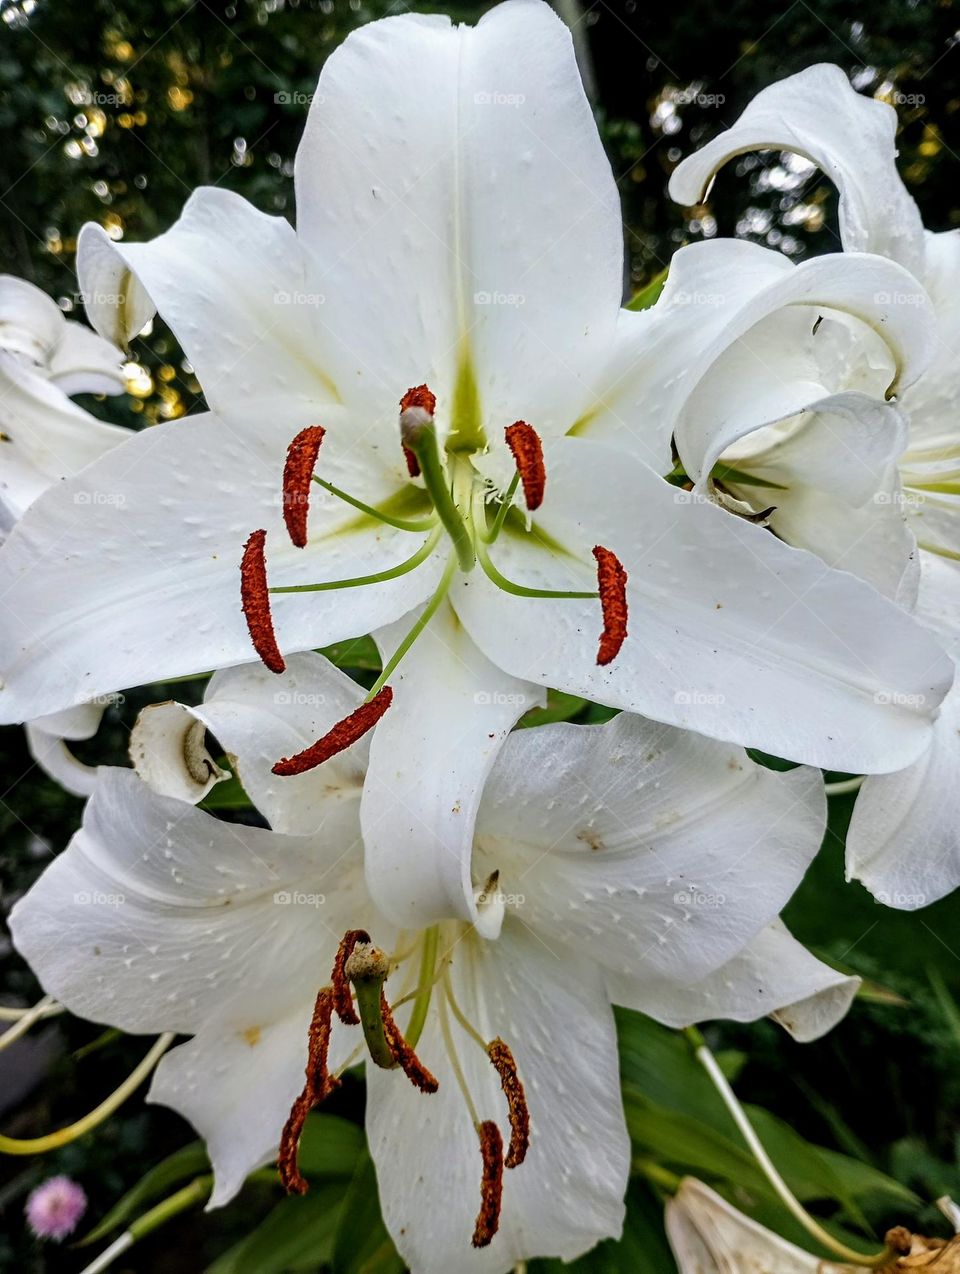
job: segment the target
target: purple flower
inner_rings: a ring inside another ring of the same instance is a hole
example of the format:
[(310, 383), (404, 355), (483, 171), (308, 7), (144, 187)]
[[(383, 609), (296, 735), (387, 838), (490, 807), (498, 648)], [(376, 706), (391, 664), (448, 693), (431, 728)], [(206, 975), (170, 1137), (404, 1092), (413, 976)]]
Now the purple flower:
[(31, 1193), (26, 1203), (25, 1212), (30, 1229), (37, 1238), (60, 1241), (73, 1232), (87, 1209), (87, 1197), (81, 1186), (69, 1178), (61, 1175), (46, 1180)]

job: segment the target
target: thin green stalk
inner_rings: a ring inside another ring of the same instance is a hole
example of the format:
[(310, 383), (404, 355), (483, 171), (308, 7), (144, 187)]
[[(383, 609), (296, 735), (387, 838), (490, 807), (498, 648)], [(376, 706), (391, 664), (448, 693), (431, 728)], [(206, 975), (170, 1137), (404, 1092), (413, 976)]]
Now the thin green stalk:
[(314, 473), (312, 480), (333, 495), (374, 519), (398, 529), (413, 532), (423, 532), (433, 529), (437, 521), (436, 517), (421, 519), (405, 519), (394, 517), (363, 502)]
[(310, 584), (271, 587), (268, 591), (272, 594), (282, 594), (316, 592), (350, 588), (386, 582), (402, 576), (417, 568), (432, 554), (442, 534), (442, 530), (438, 525), (419, 550), (409, 558), (394, 567), (379, 573), (347, 579)]
[(426, 605), (423, 611), (387, 663), (366, 697), (365, 702), (369, 702), (379, 693), (403, 658), (436, 612), (449, 590), (450, 584), (458, 566), (458, 560), (455, 554), (451, 554), (437, 589)]

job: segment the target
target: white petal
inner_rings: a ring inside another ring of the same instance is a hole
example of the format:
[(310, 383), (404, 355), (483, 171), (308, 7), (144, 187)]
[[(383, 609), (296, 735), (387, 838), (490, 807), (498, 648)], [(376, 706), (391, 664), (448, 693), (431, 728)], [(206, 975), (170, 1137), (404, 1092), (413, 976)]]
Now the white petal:
[(33, 364), (36, 370), (45, 374), (50, 355), (62, 338), (65, 321), (63, 314), (52, 298), (27, 280), (3, 273), (0, 277), (0, 349), (12, 353), (27, 364)]
[[(425, 381), (449, 405), (459, 362), (470, 359), (493, 436), (516, 418), (535, 419), (538, 430), (562, 432), (576, 419), (584, 372), (606, 346), (616, 320), (622, 292), (622, 234), (618, 195), (578, 73), (570, 33), (546, 4), (520, 0), (493, 7), (475, 27), (452, 25), (446, 17), (407, 14), (368, 24), (350, 36), (326, 61), (297, 158), (298, 231), (315, 255), (315, 278), (327, 298), (321, 318), (342, 345), (341, 363), (354, 371), (343, 392), (363, 395), (374, 413), (391, 409), (406, 387)], [(374, 308), (356, 303), (363, 296), (378, 298)]]
[(315, 769), (299, 776), (277, 777), (271, 771), (277, 760), (303, 751), (361, 704), (364, 689), (319, 654), (307, 652), (289, 658), (286, 672), (278, 677), (258, 663), (220, 671), (210, 680), (203, 704), (193, 710), (236, 761), (238, 775), (249, 797), (275, 831), (303, 835), (316, 833), (333, 802), (359, 805), (370, 741), (368, 736)]
[(175, 701), (150, 704), (140, 712), (130, 734), (129, 745), (130, 758), (139, 777), (158, 794), (196, 804), (206, 796), (215, 784), (229, 777), (228, 773), (217, 766), (205, 745), (205, 724), (190, 707)]
[(51, 357), (49, 367), (50, 380), (66, 394), (94, 393), (115, 395), (123, 392), (125, 385), (121, 353), (118, 348), (79, 322), (65, 321), (61, 339)]
[[(345, 505), (322, 495), (311, 502), (309, 545), (303, 550), (292, 547), (282, 521), (281, 480), (286, 439), (241, 435), (213, 416), (187, 417), (142, 432), (39, 500), (0, 552), (0, 576), (6, 604), (0, 623), (5, 688), (0, 693), (0, 712), (7, 721), (28, 718), (119, 688), (252, 660), (254, 653), (240, 606), (239, 565), (247, 537), (257, 526), (266, 529), (270, 586), (352, 578), (393, 567), (418, 550), (424, 537), (358, 519)], [(403, 614), (432, 591), (443, 562), (435, 556), (415, 572), (376, 586), (273, 597), (274, 624), (282, 650), (311, 649), (367, 632)]]
[(67, 746), (67, 740), (86, 740), (96, 734), (107, 703), (101, 702), (83, 704), (71, 709), (26, 723), (25, 728), (27, 745), (31, 756), (41, 768), (71, 794), (85, 798), (92, 794), (97, 780), (98, 767), (88, 765), (80, 761)]
[[(449, 606), (443, 604), (390, 679), (395, 699), (373, 734), (361, 808), (368, 886), (382, 912), (404, 928), (416, 928), (453, 916), (481, 923), (473, 895), (486, 881), (471, 879), (471, 856), (475, 822), (485, 780), (512, 726), (525, 711), (543, 703), (543, 692), (496, 669), (477, 649)], [(410, 629), (411, 617), (375, 634), (386, 661)]]
[(713, 1191), (694, 1178), (685, 1178), (677, 1194), (667, 1203), (665, 1218), (668, 1237), (681, 1274), (723, 1274), (735, 1270), (740, 1274), (826, 1274), (837, 1267), (826, 1266), (816, 1257), (798, 1248), (739, 1212)]
[(723, 744), (623, 713), (605, 726), (551, 725), (512, 734), (492, 774), (478, 820), (478, 846), (484, 863), (501, 870), (499, 889), (518, 898), (517, 915), (550, 942), (567, 942), (614, 972), (637, 978), (668, 978), (683, 986), (705, 976), (733, 957), (781, 912), (819, 848), (827, 816), (820, 775), (804, 768), (780, 775), (755, 764), (735, 745)]
[(815, 1040), (834, 1027), (847, 1014), (861, 982), (858, 978), (843, 975), (820, 961), (791, 936), (783, 924), (776, 921), (760, 932), (741, 952), (705, 978), (687, 985), (661, 978), (629, 978), (621, 974), (608, 976), (608, 989), (614, 1002), (642, 1012), (669, 1026), (682, 1027), (709, 1020), (753, 1021), (768, 1014), (801, 1043)]
[(9, 353), (0, 350), (0, 400), (2, 404), (2, 435), (0, 450), (3, 466), (0, 482), (0, 501), (10, 525), (22, 516), (29, 505), (50, 486), (73, 474), (131, 436), (129, 430), (98, 420), (72, 402), (62, 390)]
[(95, 222), (83, 226), (78, 242), (78, 274), (89, 317), (99, 333), (113, 343), (125, 345), (144, 325), (156, 308), (170, 325), (193, 366), (212, 408), (232, 417), (259, 418), (261, 427), (291, 419), (288, 437), (339, 397), (323, 367), (316, 299), (312, 304), (298, 237), (284, 218), (264, 215), (232, 191), (202, 186), (190, 197), (179, 220), (166, 233), (146, 243), (113, 242)]
[(919, 212), (896, 171), (896, 111), (889, 105), (855, 92), (840, 67), (820, 63), (760, 91), (734, 125), (681, 163), (670, 179), (670, 195), (689, 207), (701, 201), (716, 171), (733, 156), (762, 148), (792, 151), (808, 158), (831, 178), (840, 191), (840, 228), (845, 250), (875, 252), (898, 261), (921, 278), (923, 271), (923, 232)]
[(466, 628), (487, 656), (510, 674), (809, 764), (860, 773), (894, 769), (915, 759), (929, 738), (931, 718), (953, 678), (951, 662), (917, 624), (867, 586), (778, 541), (768, 533), (669, 486), (642, 465), (601, 444), (575, 438), (547, 445), (547, 495), (535, 523), (570, 555), (564, 556), (519, 535), (503, 535), (492, 553), (503, 573), (528, 585), (559, 588), (591, 588), (591, 546), (602, 543), (619, 556), (628, 574), (629, 635), (616, 659), (605, 669), (595, 664), (601, 621), (598, 601), (526, 600), (501, 593), (476, 570), (451, 596)]
[(944, 702), (928, 749), (915, 763), (896, 773), (869, 777), (858, 794), (846, 840), (847, 878), (861, 881), (881, 903), (911, 911), (930, 904), (952, 892), (960, 883), (960, 784), (956, 781), (960, 765), (960, 689), (954, 688)]
[[(629, 1163), (629, 1146), (621, 1106), (614, 1025), (599, 972), (587, 961), (558, 960), (515, 921), (507, 921), (496, 943), (469, 936), (455, 947), (452, 977), (460, 1006), (485, 1037), (502, 1036), (513, 1052), (530, 1110), (530, 1148), (524, 1163), (504, 1173), (501, 1228), (487, 1249), (472, 1249), (470, 1240), (480, 1201), (480, 1148), (470, 1115), (449, 1064), (438, 1022), (439, 987), (417, 1052), (441, 1082), (438, 1093), (427, 1096), (413, 1089), (401, 1074), (368, 1067), (367, 1136), (377, 1169), (383, 1216), (401, 1255), (418, 1274), (502, 1274), (519, 1261), (541, 1255), (571, 1260), (604, 1238), (620, 1236)], [(506, 1107), (496, 1072), (478, 1045), (453, 1021), (451, 1028), (466, 1081), (480, 1119), (495, 1119), (508, 1138)]]
[(200, 1032), (212, 1017), (238, 1031), (263, 1027), (312, 1002), (345, 930), (372, 921), (356, 845), (356, 811), (333, 805), (320, 835), (309, 838), (286, 837), (259, 828), (223, 823), (185, 803), (157, 796), (130, 771), (105, 769), (86, 808), (82, 828), (11, 913), (11, 928), (18, 950), (29, 961), (45, 989), (77, 1014), (135, 1032)]

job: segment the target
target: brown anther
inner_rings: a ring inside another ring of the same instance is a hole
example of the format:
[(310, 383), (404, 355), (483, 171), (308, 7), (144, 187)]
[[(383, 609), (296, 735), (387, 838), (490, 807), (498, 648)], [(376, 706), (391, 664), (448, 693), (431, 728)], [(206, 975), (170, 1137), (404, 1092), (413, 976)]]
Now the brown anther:
[(503, 1146), (501, 1133), (495, 1122), (488, 1119), (477, 1126), (483, 1162), (481, 1189), (481, 1207), (477, 1216), (472, 1241), (473, 1247), (480, 1248), (488, 1246), (498, 1231), (502, 1199), (503, 1169)]
[(521, 481), (527, 510), (533, 511), (541, 505), (544, 496), (546, 477), (541, 440), (535, 430), (524, 421), (518, 421), (505, 429), (506, 442), (513, 456)]
[(602, 611), (604, 627), (600, 638), (597, 659), (598, 665), (607, 665), (616, 657), (628, 633), (627, 625), (628, 613), (626, 591), (627, 573), (616, 555), (605, 547), (596, 546), (593, 550), (598, 570), (598, 588)]
[(390, 686), (384, 686), (372, 700), (363, 704), (335, 725), (332, 729), (304, 751), (278, 761), (272, 768), (272, 773), (279, 776), (290, 776), (304, 773), (318, 766), (349, 747), (375, 726), (390, 706), (393, 692)]
[(421, 472), (419, 463), (414, 453), (408, 447), (404, 446), (402, 448), (407, 467), (408, 473), (411, 478), (419, 477)]
[(323, 987), (317, 996), (308, 1036), (308, 1058), (305, 1070), (306, 1081), (302, 1092), (295, 1100), (281, 1136), (278, 1158), (278, 1168), (281, 1182), (287, 1193), (305, 1194), (309, 1186), (299, 1170), (298, 1161), (299, 1143), (305, 1121), (309, 1112), (337, 1087), (340, 1081), (329, 1074), (327, 1064), (334, 998), (332, 987)]
[(266, 530), (253, 531), (246, 542), (241, 563), (241, 603), (253, 646), (265, 666), (274, 673), (282, 673), (285, 669), (285, 662), (276, 640), (272, 619), (265, 561), (265, 546)]
[(414, 1050), (403, 1036), (394, 1018), (384, 993), (381, 991), (381, 1015), (386, 1039), (394, 1059), (414, 1086), (424, 1093), (433, 1093), (439, 1090), (439, 1082), (428, 1069), (421, 1063)]
[(401, 413), (412, 407), (422, 408), (429, 416), (434, 416), (436, 408), (436, 397), (426, 384), (408, 389), (400, 401), (400, 407)]
[(318, 454), (326, 431), (320, 426), (310, 426), (300, 431), (290, 443), (287, 451), (283, 474), (283, 515), (292, 544), (301, 548), (306, 546), (310, 490)]
[(524, 1162), (529, 1144), (530, 1118), (523, 1085), (519, 1077), (515, 1060), (508, 1045), (498, 1037), (488, 1045), (487, 1054), (500, 1077), (502, 1088), (507, 1100), (511, 1130), (511, 1137), (504, 1163), (507, 1168), (515, 1168)]
[(341, 1021), (347, 1025), (360, 1025), (360, 1019), (354, 1008), (350, 982), (346, 975), (345, 966), (355, 947), (359, 943), (370, 944), (370, 936), (366, 931), (358, 929), (349, 931), (345, 934), (339, 946), (332, 970), (333, 1007)]

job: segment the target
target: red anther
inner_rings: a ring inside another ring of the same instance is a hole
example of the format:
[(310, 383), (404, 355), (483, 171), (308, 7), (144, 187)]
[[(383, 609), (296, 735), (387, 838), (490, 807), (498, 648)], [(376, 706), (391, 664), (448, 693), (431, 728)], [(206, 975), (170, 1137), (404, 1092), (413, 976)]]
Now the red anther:
[(546, 477), (541, 440), (535, 430), (524, 421), (518, 421), (505, 429), (506, 442), (513, 456), (522, 484), (526, 506), (531, 511), (537, 509), (543, 501)]
[(267, 668), (276, 674), (285, 671), (285, 662), (276, 640), (272, 619), (265, 561), (265, 545), (266, 531), (261, 529), (251, 533), (245, 545), (241, 566), (241, 602), (253, 646)]
[(306, 1118), (310, 1111), (337, 1087), (340, 1081), (329, 1075), (327, 1065), (333, 1009), (333, 989), (325, 986), (317, 995), (308, 1038), (308, 1058), (305, 1070), (306, 1081), (302, 1092), (295, 1100), (281, 1136), (278, 1158), (278, 1168), (281, 1182), (287, 1193), (306, 1194), (308, 1185), (299, 1170), (298, 1161), (299, 1141)]
[(605, 547), (596, 546), (593, 550), (598, 570), (598, 588), (604, 625), (599, 644), (597, 659), (598, 665), (607, 665), (615, 658), (628, 634), (627, 626), (628, 612), (626, 592), (627, 573), (616, 555)]
[(503, 1171), (503, 1148), (502, 1137), (495, 1121), (487, 1120), (477, 1126), (483, 1162), (481, 1189), (481, 1207), (477, 1216), (472, 1241), (473, 1248), (487, 1247), (498, 1232), (502, 1199)]
[(381, 991), (380, 1008), (385, 1037), (396, 1062), (417, 1089), (426, 1093), (438, 1092), (439, 1082), (427, 1068), (423, 1066), (412, 1047), (403, 1036), (394, 1018), (384, 993)]
[(391, 705), (393, 692), (390, 686), (384, 686), (372, 700), (363, 704), (333, 727), (330, 731), (305, 750), (290, 757), (279, 760), (271, 769), (274, 774), (280, 776), (290, 776), (304, 773), (318, 766), (355, 743), (377, 723)]
[(529, 1144), (530, 1118), (523, 1085), (519, 1077), (514, 1057), (508, 1045), (498, 1037), (488, 1045), (488, 1056), (500, 1076), (502, 1088), (507, 1100), (511, 1130), (511, 1137), (504, 1163), (507, 1168), (515, 1168), (524, 1161)]
[(319, 451), (325, 432), (322, 426), (310, 426), (300, 431), (290, 443), (287, 451), (283, 474), (283, 516), (292, 543), (299, 548), (306, 547), (310, 489)]
[(342, 1022), (347, 1025), (360, 1025), (360, 1019), (353, 1006), (352, 994), (349, 981), (345, 972), (346, 963), (358, 943), (371, 943), (370, 935), (366, 931), (358, 929), (349, 931), (345, 934), (340, 944), (334, 963), (331, 977), (333, 990), (333, 1003), (335, 1011)]
[(401, 412), (413, 407), (419, 407), (426, 411), (431, 417), (435, 415), (436, 403), (436, 398), (426, 384), (408, 389), (400, 401), (400, 408)]
[(409, 476), (413, 478), (419, 477), (421, 472), (419, 463), (414, 453), (407, 446), (402, 446), (403, 453), (405, 458)]

